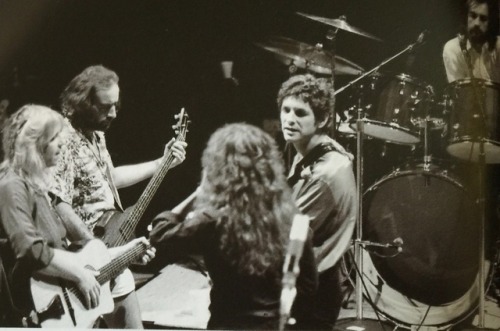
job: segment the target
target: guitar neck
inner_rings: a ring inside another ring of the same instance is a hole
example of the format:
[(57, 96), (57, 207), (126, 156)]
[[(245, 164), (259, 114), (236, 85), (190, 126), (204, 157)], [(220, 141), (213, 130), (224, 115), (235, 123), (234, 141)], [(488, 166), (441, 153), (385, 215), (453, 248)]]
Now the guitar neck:
[(138, 245), (124, 254), (112, 260), (111, 262), (99, 269), (99, 274), (96, 278), (101, 285), (107, 282), (119, 274), (134, 261), (141, 255), (146, 251), (147, 247), (144, 245)]
[[(122, 229), (124, 236), (122, 237), (128, 238), (133, 232), (136, 226), (142, 217), (145, 211), (169, 170), (170, 170), (172, 164), (175, 159), (171, 150), (168, 155), (163, 159), (161, 163), (159, 168), (153, 176), (142, 194), (139, 198), (137, 203), (134, 206), (126, 223)], [(184, 141), (183, 135), (180, 135), (177, 137), (177, 141)]]

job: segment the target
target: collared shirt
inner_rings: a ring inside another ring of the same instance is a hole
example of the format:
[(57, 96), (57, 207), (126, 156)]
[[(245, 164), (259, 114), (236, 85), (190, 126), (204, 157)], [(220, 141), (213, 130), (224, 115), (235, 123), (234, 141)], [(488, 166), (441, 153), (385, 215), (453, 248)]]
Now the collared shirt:
[(310, 226), (313, 231), (313, 244), (319, 273), (335, 265), (350, 246), (356, 221), (357, 211), (357, 200), (356, 187), (352, 165), (352, 155), (348, 154), (341, 146), (332, 139), (328, 138), (330, 143), (334, 146), (336, 150), (328, 152), (320, 157), (317, 161), (302, 169), (294, 169), (303, 157), (299, 153), (295, 156), (289, 177), (292, 177), (295, 171), (301, 171), (300, 178), (293, 186), (293, 196), (300, 211), (310, 217)]
[(47, 196), (42, 193), (30, 188), (29, 184), (13, 171), (9, 170), (1, 175), (0, 184), (0, 230), (8, 240), (17, 260), (27, 268), (33, 270), (44, 268), (49, 264), (53, 257), (53, 248), (67, 249), (65, 228), (50, 204)]
[[(467, 41), (466, 48), (470, 55), (473, 68), (473, 73), (474, 77), (500, 83), (500, 37), (497, 37), (495, 48), (490, 51), (486, 42), (482, 47), (481, 52), (477, 52), (471, 45), (469, 41)], [(459, 79), (470, 78), (466, 61), (461, 49), (458, 36), (456, 38), (449, 40), (445, 45), (443, 51), (443, 60), (446, 71), (448, 82), (452, 82)]]
[(118, 195), (111, 176), (113, 164), (107, 148), (104, 133), (97, 131), (93, 133), (94, 145), (81, 132), (76, 130), (66, 119), (69, 128), (65, 134), (65, 141), (54, 174), (54, 184), (50, 190), (63, 201), (71, 205), (77, 214), (86, 224), (91, 231), (95, 224), (105, 211), (121, 208)]

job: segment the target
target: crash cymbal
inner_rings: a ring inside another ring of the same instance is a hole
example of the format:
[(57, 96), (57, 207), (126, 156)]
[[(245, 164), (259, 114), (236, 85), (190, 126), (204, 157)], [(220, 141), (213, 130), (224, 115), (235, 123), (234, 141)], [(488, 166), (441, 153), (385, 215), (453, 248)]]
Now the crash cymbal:
[[(331, 74), (331, 67), (332, 53), (323, 50), (321, 45), (314, 46), (285, 37), (273, 37), (265, 43), (256, 43), (256, 45), (275, 54), (278, 60), (287, 65), (309, 70), (319, 74)], [(337, 75), (357, 75), (365, 71), (362, 67), (340, 56), (335, 55), (335, 68), (334, 73)]]
[(345, 16), (341, 16), (337, 19), (333, 19), (301, 13), (297, 11), (297, 14), (312, 20), (343, 30), (372, 39), (378, 41), (382, 41), (381, 39), (371, 34), (353, 26), (347, 23)]

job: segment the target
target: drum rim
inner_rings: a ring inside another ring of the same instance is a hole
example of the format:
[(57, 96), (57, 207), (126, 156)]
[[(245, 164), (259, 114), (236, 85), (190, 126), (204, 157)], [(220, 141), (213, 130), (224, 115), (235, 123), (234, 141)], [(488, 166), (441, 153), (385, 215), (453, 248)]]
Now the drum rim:
[[(461, 78), (449, 83), (446, 89), (452, 88), (453, 87), (470, 85), (471, 84), (473, 79), (471, 78)], [(498, 83), (489, 79), (475, 78), (474, 79), (478, 84), (482, 86), (495, 87), (496, 89), (500, 89), (500, 83)]]
[[(405, 72), (395, 71), (376, 71), (368, 76), (372, 79), (392, 79), (397, 78), (402, 81), (416, 85), (427, 90), (426, 88), (431, 85), (424, 80), (413, 75), (411, 75)], [(429, 94), (434, 95), (434, 92)]]
[[(408, 82), (423, 88), (426, 89), (426, 88), (431, 85), (429, 84), (425, 81), (412, 75), (403, 72), (393, 76), (394, 77), (396, 77), (405, 82)], [(434, 93), (429, 93), (432, 94)]]
[[(455, 326), (471, 316), (476, 310), (478, 306), (479, 294), (478, 294), (476, 299), (471, 303), (467, 310), (466, 310), (457, 316), (445, 322), (429, 324), (423, 324), (423, 325), (446, 329)], [(400, 327), (404, 327), (409, 328), (412, 324), (406, 321), (401, 320), (380, 307), (373, 301), (375, 311), (387, 320)], [(494, 270), (494, 266), (500, 258), (500, 252), (496, 251), (492, 261), (488, 260), (490, 263), (486, 272), (486, 278), (485, 287), (483, 290), (486, 294), (493, 280)], [(402, 296), (407, 297), (407, 295), (391, 287), (379, 272), (373, 263), (371, 256), (368, 251), (363, 251), (363, 259), (369, 261), (369, 265), (363, 265), (363, 272), (365, 272), (365, 268), (371, 268), (372, 271), (376, 272), (378, 277), (381, 277), (385, 285)], [(460, 299), (467, 295), (477, 287), (478, 287), (478, 275), (471, 286), (463, 295)], [(366, 299), (372, 301), (369, 295), (374, 294), (369, 292), (368, 287), (363, 290), (363, 295)], [(375, 293), (377, 293), (377, 289), (369, 288)], [(430, 306), (433, 307), (438, 308), (441, 306)], [(452, 302), (447, 304), (449, 305), (453, 303)]]
[[(385, 122), (377, 120), (373, 120), (368, 118), (364, 118), (363, 121), (366, 124), (370, 124), (387, 128), (394, 130), (401, 131), (419, 140), (414, 143), (406, 143), (390, 139), (377, 137), (369, 135), (365, 131), (364, 135), (368, 136), (388, 142), (400, 145), (411, 146), (415, 145), (421, 142), (419, 130), (413, 130), (406, 127), (401, 126), (396, 123), (392, 124)], [(357, 131), (355, 127), (357, 124), (356, 122), (349, 125), (355, 132)]]
[(464, 185), (459, 182), (458, 177), (451, 172), (448, 168), (440, 165), (435, 162), (431, 162), (430, 165), (434, 166), (434, 168), (427, 169), (419, 168), (414, 165), (409, 165), (407, 169), (399, 170), (401, 169), (396, 169), (389, 173), (383, 176), (379, 179), (373, 184), (363, 193), (363, 197), (376, 190), (381, 185), (388, 180), (400, 177), (421, 174), (425, 174), (429, 176), (444, 178), (449, 182), (455, 185), (464, 191), (468, 198), (472, 198), (470, 194)]

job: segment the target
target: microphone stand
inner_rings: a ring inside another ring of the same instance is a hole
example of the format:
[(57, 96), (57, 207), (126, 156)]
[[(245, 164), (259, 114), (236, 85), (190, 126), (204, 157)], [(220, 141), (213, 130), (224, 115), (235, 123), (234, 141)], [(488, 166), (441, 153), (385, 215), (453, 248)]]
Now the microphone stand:
[[(350, 318), (343, 322), (338, 321), (336, 327), (342, 330), (349, 330), (355, 323), (354, 327), (363, 326), (363, 285), (362, 281), (363, 259), (363, 255), (362, 246), (364, 245), (362, 239), (363, 235), (362, 231), (363, 209), (363, 150), (364, 128), (364, 110), (360, 102), (357, 111), (356, 131), (357, 147), (357, 152), (356, 156), (357, 160), (356, 166), (357, 186), (358, 213), (356, 221), (356, 238), (354, 241), (354, 248), (355, 264), (357, 268), (355, 286), (356, 316), (354, 323)], [(422, 44), (423, 34), (420, 35), (417, 42), (411, 44), (396, 54), (384, 60), (380, 64), (351, 81), (347, 84), (334, 92), (334, 95), (337, 95), (387, 64)], [(380, 322), (376, 321), (377, 325)]]
[[(471, 80), (475, 102), (479, 113), (480, 128), (476, 138), (478, 139), (479, 143), (478, 165), (479, 167), (478, 175), (479, 179), (479, 188), (478, 203), (480, 211), (479, 238), (479, 261), (478, 283), (479, 290), (478, 319), (478, 326), (473, 330), (492, 330), (494, 329), (485, 328), (485, 286), (485, 229), (486, 222), (485, 203), (485, 179), (486, 157), (484, 143), (485, 145), (486, 121), (486, 115), (479, 94), (478, 86), (473, 74), (473, 70), (470, 55), (466, 48), (466, 45), (461, 44), (462, 53), (463, 53), (467, 67), (468, 73), (471, 78)], [(474, 145), (474, 141), (471, 146), (471, 150)], [(464, 38), (466, 37), (459, 36), (459, 38)], [(464, 40), (458, 40), (462, 43)]]

